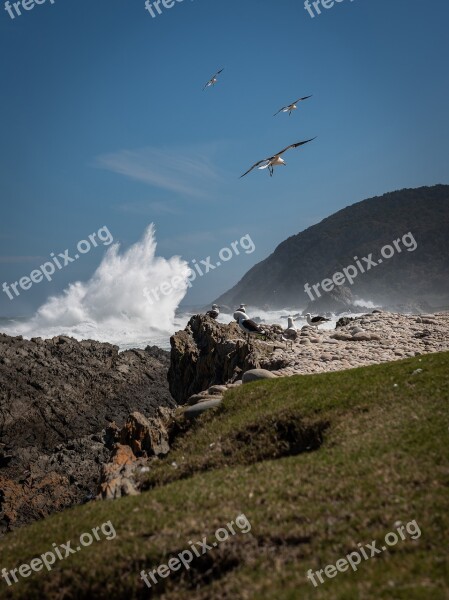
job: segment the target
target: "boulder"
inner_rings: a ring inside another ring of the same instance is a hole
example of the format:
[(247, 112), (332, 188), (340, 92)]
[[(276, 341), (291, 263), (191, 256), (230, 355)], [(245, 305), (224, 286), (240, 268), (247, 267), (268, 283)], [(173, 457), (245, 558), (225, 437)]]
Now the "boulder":
[(213, 399), (201, 402), (187, 408), (184, 412), (184, 417), (189, 420), (194, 420), (204, 412), (211, 409), (219, 406), (222, 402), (222, 398), (218, 397)]
[(250, 382), (259, 380), (276, 378), (276, 375), (269, 371), (265, 369), (253, 369), (246, 371), (243, 375), (242, 379), (243, 385)]

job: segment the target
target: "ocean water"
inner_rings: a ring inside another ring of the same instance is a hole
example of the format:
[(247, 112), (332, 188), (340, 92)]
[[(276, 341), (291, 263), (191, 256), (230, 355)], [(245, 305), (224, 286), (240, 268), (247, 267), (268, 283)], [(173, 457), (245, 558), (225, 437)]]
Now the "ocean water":
[[(132, 348), (143, 348), (149, 345), (156, 345), (164, 349), (170, 349), (169, 339), (172, 334), (185, 327), (190, 317), (200, 310), (193, 308), (188, 309), (178, 308), (189, 287), (189, 264), (177, 256), (167, 259), (156, 256), (156, 244), (154, 226), (150, 225), (142, 239), (121, 254), (119, 244), (113, 244), (108, 250), (98, 268), (88, 282), (73, 282), (60, 295), (49, 297), (32, 318), (0, 319), (0, 331), (9, 335), (21, 335), (25, 338), (40, 337), (47, 339), (59, 335), (71, 336), (79, 340), (92, 339), (118, 345), (121, 350)], [(292, 310), (268, 311), (247, 307), (248, 315), (252, 318), (259, 317), (263, 323), (271, 324), (276, 323), (287, 324), (286, 318)], [(151, 289), (173, 279), (177, 277), (180, 282), (168, 295), (161, 295), (159, 302), (150, 302), (143, 292), (145, 288)], [(217, 320), (222, 323), (228, 323), (233, 320), (232, 314), (222, 313)], [(336, 320), (335, 316), (330, 322), (321, 327), (333, 330)], [(295, 322), (299, 329), (306, 321), (302, 317)]]

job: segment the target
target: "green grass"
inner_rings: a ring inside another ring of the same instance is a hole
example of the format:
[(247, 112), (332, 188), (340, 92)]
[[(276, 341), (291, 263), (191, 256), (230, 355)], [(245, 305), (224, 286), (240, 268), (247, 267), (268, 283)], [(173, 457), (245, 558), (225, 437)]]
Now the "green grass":
[[(5, 536), (0, 545), (0, 567), (13, 568), (70, 539), (76, 541), (82, 533), (111, 519), (118, 536), (110, 541), (102, 540), (57, 564), (51, 573), (38, 572), (9, 587), (0, 579), (0, 598), (68, 600), (102, 599), (114, 600), (160, 597), (166, 600), (205, 599), (298, 600), (355, 600), (359, 599), (436, 600), (448, 599), (449, 459), (448, 444), (449, 352), (335, 373), (292, 377), (249, 384), (229, 391), (221, 408), (203, 415), (176, 443), (167, 459), (156, 464), (143, 483), (148, 490), (141, 495), (110, 502), (93, 503), (61, 513)], [(149, 591), (140, 579), (139, 571), (152, 569), (188, 547), (188, 542), (213, 533), (243, 512), (253, 526), (249, 534), (239, 533), (197, 560), (189, 571), (176, 571)], [(416, 519), (422, 533), (418, 540), (405, 539), (375, 558), (361, 562), (357, 572), (346, 571), (316, 588), (306, 579), (307, 570), (324, 568), (357, 548), (357, 543), (381, 542), (397, 521), (405, 523)]]

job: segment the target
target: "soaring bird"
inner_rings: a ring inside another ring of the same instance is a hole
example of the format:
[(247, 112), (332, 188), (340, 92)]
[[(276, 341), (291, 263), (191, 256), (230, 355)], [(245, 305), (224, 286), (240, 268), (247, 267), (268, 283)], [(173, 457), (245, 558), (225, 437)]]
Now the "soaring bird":
[(275, 116), (281, 112), (287, 113), (288, 112), (290, 117), (293, 110), (295, 110), (298, 108), (297, 105), (300, 102), (312, 97), (312, 95), (308, 95), (310, 96), (303, 97), (296, 100), (290, 104), (281, 108), (278, 112), (273, 115), (274, 116)]
[(206, 314), (207, 315), (212, 318), (216, 320), (219, 315), (220, 309), (219, 305), (213, 304), (211, 310), (207, 311)]
[(203, 92), (206, 88), (215, 86), (218, 80), (218, 75), (221, 74), (224, 69), (221, 69), (207, 82), (203, 88)]
[(331, 319), (321, 316), (317, 316), (313, 317), (312, 318), (310, 313), (306, 313), (307, 323), (311, 326), (318, 328), (318, 326), (322, 324), (331, 320)]
[(241, 313), (238, 318), (238, 325), (247, 336), (247, 341), (249, 344), (249, 339), (251, 335), (267, 335), (263, 328), (261, 328), (258, 324), (253, 321), (249, 319)]
[(274, 170), (274, 166), (286, 165), (285, 161), (281, 157), (281, 155), (290, 149), (299, 147), (314, 140), (317, 136), (313, 138), (290, 145), (284, 149), (272, 156), (265, 159), (261, 160), (256, 163), (241, 176), (241, 178), (245, 176), (249, 173), (255, 168), (262, 169), (267, 169), (272, 177)]

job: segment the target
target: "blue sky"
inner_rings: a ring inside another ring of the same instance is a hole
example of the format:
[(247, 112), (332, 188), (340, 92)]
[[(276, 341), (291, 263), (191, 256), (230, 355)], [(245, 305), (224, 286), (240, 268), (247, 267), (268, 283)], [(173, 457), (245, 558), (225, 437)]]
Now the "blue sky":
[[(159, 254), (201, 260), (249, 233), (257, 249), (252, 254), (239, 256), (195, 283), (184, 302), (204, 304), (234, 284), (251, 266), (271, 253), (279, 242), (353, 202), (399, 188), (448, 183), (449, 131), (448, 107), (449, 80), (447, 76), (449, 3), (445, 0), (344, 0), (312, 20), (300, 0), (185, 0), (153, 19), (139, 0), (51, 0), (11, 20), (0, 1), (1, 134), (0, 139), (1, 189), (0, 264), (2, 281), (14, 282), (41, 264), (53, 251), (58, 254), (105, 225), (124, 249), (141, 237), (148, 223), (155, 222)], [(88, 279), (99, 263), (106, 248), (99, 247), (58, 273), (52, 282), (42, 282), (12, 301), (0, 293), (0, 315), (30, 315), (51, 294), (59, 293), (70, 281)], [(292, 143), (318, 135), (314, 142), (285, 156), (289, 168), (278, 169), (273, 178), (260, 171), (238, 179), (253, 163)], [(314, 94), (293, 116), (272, 116), (277, 109), (300, 96)], [(202, 86), (216, 70), (225, 67), (217, 87), (202, 92)]]

